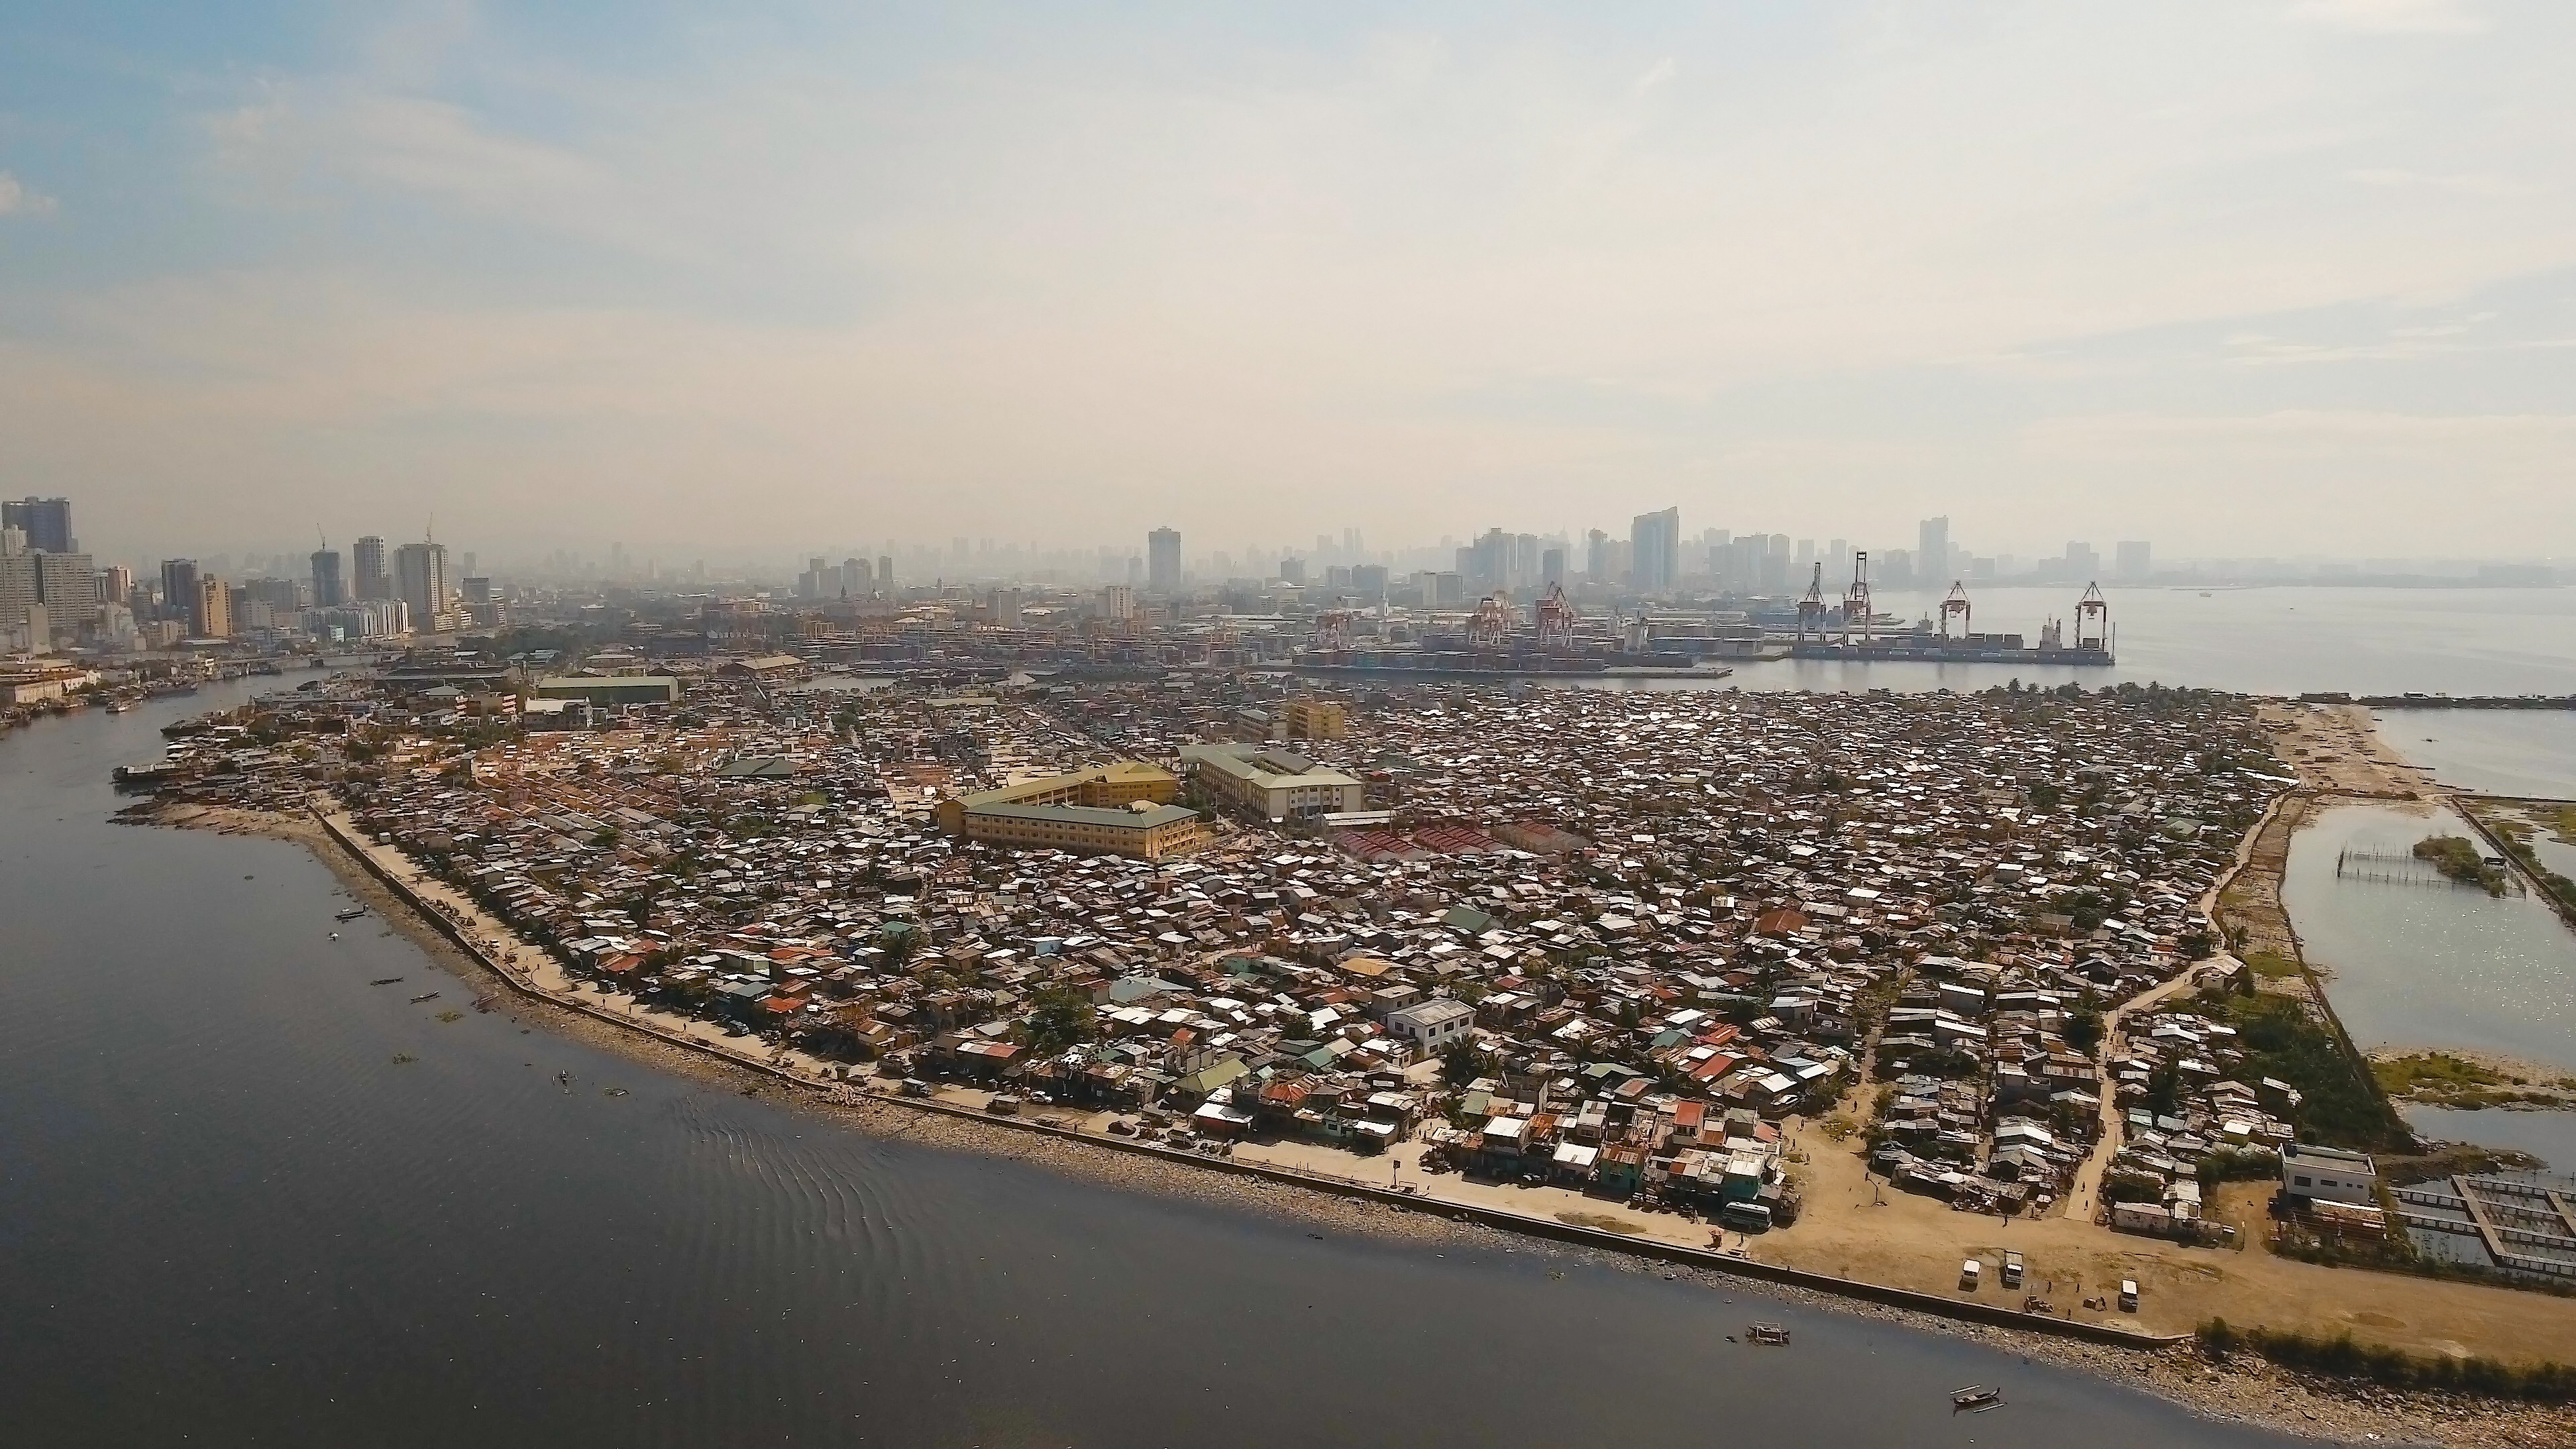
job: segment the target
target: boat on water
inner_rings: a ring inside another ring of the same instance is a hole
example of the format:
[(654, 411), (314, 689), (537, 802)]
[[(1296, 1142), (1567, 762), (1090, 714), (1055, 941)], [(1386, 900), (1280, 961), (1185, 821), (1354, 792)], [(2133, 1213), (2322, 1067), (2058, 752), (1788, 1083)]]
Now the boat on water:
[(360, 906), (336, 913), (334, 919), (345, 922), (364, 916), (367, 912), (367, 907)]
[(1749, 1341), (1756, 1344), (1787, 1346), (1791, 1341), (1791, 1331), (1784, 1325), (1768, 1322), (1756, 1322), (1748, 1326), (1747, 1335)]
[(2001, 1402), (2001, 1389), (1985, 1386), (1967, 1386), (1952, 1391), (1951, 1398), (1955, 1410), (1972, 1409), (1991, 1407)]
[(412, 1004), (420, 1004), (437, 998), (441, 993), (434, 991), (410, 998)]

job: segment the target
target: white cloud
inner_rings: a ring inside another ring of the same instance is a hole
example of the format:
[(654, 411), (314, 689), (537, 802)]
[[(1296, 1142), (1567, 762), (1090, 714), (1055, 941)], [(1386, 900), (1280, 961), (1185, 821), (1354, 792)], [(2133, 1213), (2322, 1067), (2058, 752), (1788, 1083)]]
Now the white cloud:
[(10, 172), (0, 171), (0, 215), (21, 214), (42, 214), (54, 211), (59, 206), (55, 199), (29, 189)]
[(2355, 32), (2383, 34), (2417, 33), (2436, 34), (2472, 34), (2488, 30), (2488, 21), (2458, 0), (2300, 0), (2289, 12), (2296, 21)]
[[(173, 530), (286, 527), (360, 475), (457, 492), (508, 479), (490, 516), (571, 530), (632, 510), (685, 518), (704, 479), (742, 479), (723, 543), (796, 536), (804, 521), (879, 514), (907, 532), (1025, 529), (1117, 537), (1166, 518), (1190, 532), (1272, 530), (1253, 498), (1394, 538), (1682, 503), (1696, 519), (1882, 538), (1931, 504), (2048, 531), (2066, 496), (2134, 450), (2222, 474), (2360, 427), (2313, 420), (2398, 395), (2420, 409), (2528, 406), (2568, 364), (2536, 353), (2505, 392), (2471, 355), (2540, 345), (2547, 321), (2470, 336), (2393, 328), (2371, 306), (2429, 308), (2576, 268), (2576, 188), (2536, 184), (2576, 140), (2576, 100), (2552, 65), (2576, 29), (2545, 10), (2518, 12), (2510, 36), (2445, 45), (2322, 44), (2271, 6), (2003, 7), (1962, 19), (1793, 42), (1733, 18), (1567, 35), (1500, 22), (1431, 33), (1123, 34), (1113, 22), (927, 56), (817, 27), (786, 54), (727, 31), (649, 74), (589, 55), (525, 53), (463, 6), (348, 72), (282, 75), (229, 96), (199, 135), (218, 176), (264, 190), (220, 228), (168, 227), (141, 291), (0, 287), (47, 324), (0, 345), (0, 435), (89, 475), (102, 437), (175, 440), (128, 475), (167, 481)], [(2463, 6), (2302, 6), (2301, 19), (2348, 28), (2480, 24)], [(2192, 408), (2223, 364), (2227, 403), (2273, 421), (2103, 421), (2101, 408)], [(2520, 477), (2492, 429), (2451, 476), (2460, 496)], [(189, 254), (197, 235), (222, 237), (231, 274)]]

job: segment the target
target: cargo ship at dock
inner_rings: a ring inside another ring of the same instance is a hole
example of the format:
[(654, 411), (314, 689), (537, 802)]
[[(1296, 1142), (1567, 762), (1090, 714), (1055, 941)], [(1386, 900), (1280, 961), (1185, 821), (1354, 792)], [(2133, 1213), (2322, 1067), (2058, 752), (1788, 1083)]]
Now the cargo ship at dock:
[(2089, 585), (2077, 603), (2071, 641), (2065, 625), (2054, 618), (2043, 623), (2035, 646), (2018, 633), (1979, 633), (1973, 630), (1973, 608), (1962, 583), (1955, 582), (1940, 606), (1938, 621), (1928, 618), (1900, 631), (1882, 629), (1870, 608), (1866, 553), (1856, 555), (1855, 579), (1837, 618), (1824, 601), (1820, 568), (1798, 607), (1796, 632), (1789, 646), (1789, 658), (1812, 661), (1978, 663), (2105, 667), (2116, 664), (2115, 630), (2098, 584)]

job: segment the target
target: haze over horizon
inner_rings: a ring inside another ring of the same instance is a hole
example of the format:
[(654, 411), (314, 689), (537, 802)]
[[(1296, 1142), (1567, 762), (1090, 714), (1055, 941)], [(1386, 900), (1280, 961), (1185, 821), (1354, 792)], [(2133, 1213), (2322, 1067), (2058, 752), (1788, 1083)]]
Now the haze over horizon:
[(987, 536), (1052, 545), (1136, 544), (1157, 524), (1229, 543), (1363, 528), (1373, 543), (1600, 525), (1677, 503), (1686, 524), (1901, 543), (1932, 513), (1982, 548), (2045, 555), (2070, 538), (2154, 538), (2160, 556), (2576, 554), (2576, 88), (2565, 81), (2576, 10), (2511, 0), (2276, 0), (2256, 4), (1625, 7), (1615, 16), (1448, 4), (1241, 12), (1179, 6), (763, 8), (761, 13), (278, 4), (23, 6), (0, 26), (0, 495), (71, 494), (89, 550), (118, 559), (437, 528), (487, 552), (622, 540), (636, 556), (781, 555), (846, 540)]

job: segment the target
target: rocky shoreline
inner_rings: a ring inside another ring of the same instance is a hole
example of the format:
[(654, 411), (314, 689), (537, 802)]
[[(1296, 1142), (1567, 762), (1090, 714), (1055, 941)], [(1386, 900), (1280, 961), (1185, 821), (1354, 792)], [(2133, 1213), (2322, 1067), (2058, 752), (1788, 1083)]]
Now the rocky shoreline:
[(2340, 1442), (2539, 1446), (2576, 1442), (2576, 1407), (2385, 1390), (2291, 1373), (2246, 1354), (2214, 1362), (2190, 1346), (2157, 1352), (2083, 1343), (2051, 1335), (1971, 1323), (1826, 1293), (1539, 1239), (1472, 1222), (1256, 1177), (1206, 1170), (1188, 1164), (917, 1107), (851, 1090), (796, 1086), (775, 1075), (537, 998), (526, 996), (452, 941), (357, 863), (310, 818), (213, 807), (180, 807), (143, 816), (158, 824), (295, 841), (310, 849), (351, 895), (478, 992), (496, 991), (509, 1018), (710, 1086), (763, 1097), (871, 1136), (1028, 1162), (1116, 1189), (1199, 1202), (1412, 1245), (1526, 1252), (1622, 1272), (1656, 1273), (1721, 1293), (1729, 1304), (1785, 1302), (1985, 1344), (2035, 1360), (2094, 1373), (2154, 1393), (2205, 1417)]

